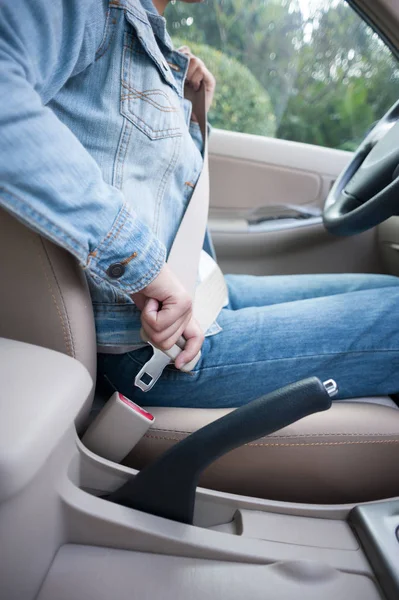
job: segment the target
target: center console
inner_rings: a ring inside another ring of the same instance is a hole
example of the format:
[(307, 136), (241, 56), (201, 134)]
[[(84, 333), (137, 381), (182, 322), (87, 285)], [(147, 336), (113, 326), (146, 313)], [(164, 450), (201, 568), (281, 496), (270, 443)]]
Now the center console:
[(108, 501), (105, 497), (121, 487), (136, 474), (134, 470), (102, 458), (85, 447), (77, 436), (74, 421), (91, 390), (92, 382), (82, 366), (67, 356), (26, 344), (0, 339), (0, 598), (7, 600), (93, 600), (144, 598), (210, 600), (219, 598), (260, 600), (329, 599), (373, 600), (395, 597), (395, 565), (399, 565), (399, 545), (395, 533), (399, 520), (397, 502), (372, 503), (358, 507), (351, 505), (309, 505), (263, 500), (197, 488), (193, 524), (180, 523)]
[(388, 600), (397, 600), (399, 596), (399, 500), (394, 500), (356, 506), (349, 515), (349, 522), (355, 532), (379, 582)]

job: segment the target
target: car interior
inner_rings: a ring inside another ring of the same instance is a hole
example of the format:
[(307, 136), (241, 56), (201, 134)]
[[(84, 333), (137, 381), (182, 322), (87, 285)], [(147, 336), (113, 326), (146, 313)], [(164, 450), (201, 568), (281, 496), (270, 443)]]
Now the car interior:
[[(269, 407), (259, 404), (238, 409), (161, 408), (145, 406), (152, 420), (138, 437), (132, 433), (122, 457), (113, 459), (106, 449), (122, 430), (122, 424), (107, 429), (104, 449), (98, 453), (85, 444), (85, 433), (108, 399), (96, 383), (96, 339), (91, 301), (84, 273), (71, 255), (0, 209), (0, 384), (0, 598), (6, 600), (92, 600), (144, 598), (310, 599), (399, 599), (399, 396), (358, 398), (335, 401), (320, 383), (310, 380), (269, 399)], [(259, 275), (306, 273), (387, 273), (399, 276), (399, 218), (396, 207), (399, 194), (399, 106), (397, 102), (368, 134), (355, 153), (303, 143), (215, 129), (210, 140), (211, 203), (209, 224), (219, 263), (224, 273), (249, 273)], [(399, 50), (399, 5), (393, 0), (358, 1), (350, 3), (393, 49)], [(284, 395), (294, 398), (319, 397), (320, 404), (286, 423), (283, 416), (273, 430), (272, 402), (283, 401)], [(144, 490), (140, 502), (127, 499), (135, 483)], [(353, 205), (352, 197), (359, 193), (364, 203)], [(245, 423), (253, 428), (245, 438)]]

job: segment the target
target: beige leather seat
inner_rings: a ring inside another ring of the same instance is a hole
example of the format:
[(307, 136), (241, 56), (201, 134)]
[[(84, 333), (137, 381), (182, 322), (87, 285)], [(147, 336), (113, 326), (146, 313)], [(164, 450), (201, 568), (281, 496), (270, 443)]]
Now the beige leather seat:
[[(335, 403), (330, 411), (309, 417), (270, 436), (247, 445), (226, 455), (207, 470), (200, 483), (215, 489), (261, 497), (291, 501), (321, 503), (356, 502), (399, 495), (399, 481), (396, 475), (399, 459), (399, 410), (390, 398)], [(89, 294), (83, 272), (69, 254), (26, 228), (0, 208), (0, 336), (27, 342), (65, 353), (83, 362), (95, 381), (96, 363), (95, 329)], [(126, 459), (127, 464), (141, 468), (170, 446), (196, 429), (225, 414), (225, 410), (158, 408), (152, 410), (156, 417), (155, 425)], [(80, 416), (78, 427), (83, 427), (91, 405), (90, 399)], [(21, 363), (21, 378), (25, 368)]]

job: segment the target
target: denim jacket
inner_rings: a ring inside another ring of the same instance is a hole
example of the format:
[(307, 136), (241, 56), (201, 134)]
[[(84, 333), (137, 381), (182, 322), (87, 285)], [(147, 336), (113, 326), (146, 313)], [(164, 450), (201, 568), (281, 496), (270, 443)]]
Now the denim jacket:
[[(199, 126), (190, 121), (191, 103), (184, 98), (184, 82), (188, 66), (188, 58), (174, 49), (163, 18), (157, 14), (150, 0), (1, 0), (0, 9), (0, 204), (24, 223), (73, 253), (86, 273), (94, 308), (98, 345), (104, 351), (123, 351), (140, 346), (140, 314), (129, 295), (142, 289), (156, 277), (164, 263), (202, 167), (202, 139)], [(215, 323), (208, 335), (220, 330)]]

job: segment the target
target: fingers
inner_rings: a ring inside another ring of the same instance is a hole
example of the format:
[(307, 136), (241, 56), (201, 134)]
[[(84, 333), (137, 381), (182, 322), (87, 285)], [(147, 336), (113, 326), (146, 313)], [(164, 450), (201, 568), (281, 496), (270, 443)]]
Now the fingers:
[(151, 298), (149, 298), (142, 311), (141, 319), (143, 328), (149, 339), (154, 345), (162, 350), (166, 350), (172, 347), (183, 333), (188, 323), (192, 317), (192, 300), (188, 297), (179, 298), (169, 303), (166, 300), (161, 307), (157, 301)]
[(192, 57), (190, 61), (189, 68), (187, 74), (186, 80), (189, 85), (197, 92), (201, 84), (205, 77), (207, 69), (202, 61), (196, 57)]
[(206, 69), (200, 65), (198, 65), (196, 69), (193, 71), (191, 76), (188, 80), (189, 85), (193, 88), (193, 90), (197, 92), (198, 91), (200, 87), (202, 82), (205, 81), (206, 77)]
[(152, 298), (149, 299), (142, 312), (142, 317), (150, 328), (157, 332), (165, 331), (170, 327), (176, 324), (181, 318), (190, 317), (192, 310), (192, 301), (188, 294), (184, 293), (178, 296), (173, 296), (163, 301), (160, 307), (158, 302)]
[(200, 350), (204, 340), (204, 335), (197, 322), (193, 317), (184, 330), (183, 335), (186, 340), (185, 349), (180, 353), (175, 362), (176, 368), (180, 369), (187, 363), (194, 359)]
[(178, 50), (190, 58), (190, 60), (186, 78), (186, 82), (187, 86), (196, 92), (198, 91), (203, 82), (206, 92), (206, 106), (207, 112), (211, 106), (216, 86), (216, 81), (213, 75), (207, 68), (202, 60), (191, 53), (190, 49), (185, 45)]
[(191, 312), (184, 315), (165, 328), (160, 326), (157, 322), (152, 319), (148, 320), (147, 315), (144, 311), (142, 314), (142, 326), (147, 336), (155, 346), (162, 350), (168, 350), (175, 344), (183, 333), (191, 318)]
[(190, 48), (188, 46), (184, 45), (178, 48), (178, 52), (180, 52), (190, 57), (194, 56), (191, 52)]
[(156, 321), (158, 312), (160, 309), (160, 304), (156, 299), (152, 298), (147, 298), (142, 308), (141, 307), (142, 312), (150, 322)]
[(181, 366), (194, 358), (198, 352), (203, 342), (203, 335), (201, 329), (192, 316), (192, 300), (172, 271), (166, 263), (155, 279), (139, 292), (132, 295), (133, 300), (141, 311), (141, 318), (142, 326), (148, 338), (154, 345), (162, 350), (168, 350), (177, 342), (180, 336), (184, 336), (187, 341), (185, 348), (178, 360), (177, 364)]
[(206, 77), (207, 73), (210, 74), (203, 61), (191, 53), (190, 49), (185, 45), (178, 50), (190, 58), (189, 66), (186, 77), (186, 82), (197, 92), (202, 82)]
[[(191, 308), (182, 316), (173, 321), (176, 309), (169, 311), (167, 316), (161, 319), (160, 316), (165, 309), (163, 307), (159, 310), (159, 303), (153, 299), (148, 299), (142, 313), (142, 326), (147, 336), (156, 347), (162, 350), (168, 350), (183, 336), (186, 340), (185, 348), (179, 355), (175, 362), (175, 366), (180, 369), (187, 363), (194, 359), (200, 350), (204, 340), (204, 336), (201, 329), (196, 321), (192, 316)], [(169, 325), (164, 327), (169, 321)]]

